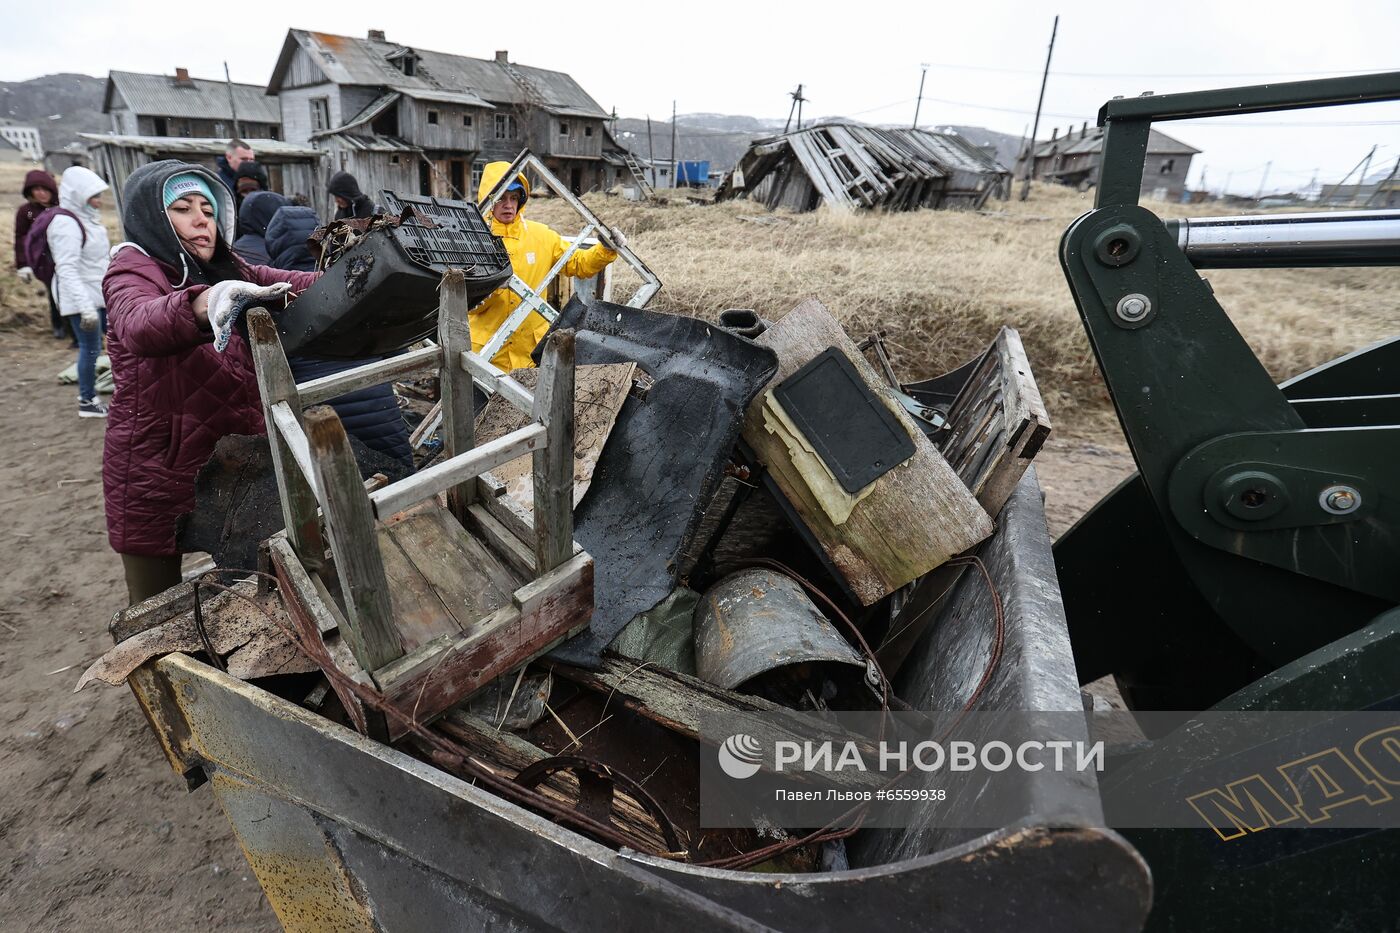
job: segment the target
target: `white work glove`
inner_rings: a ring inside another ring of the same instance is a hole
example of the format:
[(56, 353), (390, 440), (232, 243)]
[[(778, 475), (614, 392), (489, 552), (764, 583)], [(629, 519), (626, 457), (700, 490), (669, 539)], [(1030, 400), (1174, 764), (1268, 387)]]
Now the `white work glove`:
[(609, 228), (608, 237), (610, 247), (615, 251), (619, 250), (627, 245), (627, 238), (618, 227), (614, 226)]
[(34, 279), (32, 268), (27, 266), (17, 270), (17, 276), (23, 284), (29, 285)]
[(246, 308), (285, 297), (291, 290), (290, 283), (278, 283), (268, 286), (262, 286), (239, 280), (226, 280), (215, 284), (208, 291), (208, 319), (215, 336), (214, 344), (216, 351), (223, 353), (229, 341), (234, 324)]
[(99, 316), (97, 310), (88, 310), (80, 312), (79, 326), (81, 331), (90, 333), (98, 329), (100, 322)]

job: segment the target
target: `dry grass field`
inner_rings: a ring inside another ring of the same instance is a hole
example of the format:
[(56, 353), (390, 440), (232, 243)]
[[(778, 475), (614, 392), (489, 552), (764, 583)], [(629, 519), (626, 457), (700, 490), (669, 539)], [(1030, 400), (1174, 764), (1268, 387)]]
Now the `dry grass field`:
[[(987, 212), (922, 211), (902, 214), (772, 213), (746, 201), (712, 205), (631, 203), (596, 194), (585, 200), (606, 221), (619, 226), (665, 284), (652, 306), (712, 319), (724, 308), (749, 307), (775, 318), (808, 294), (821, 298), (857, 337), (876, 329), (886, 330), (901, 377), (914, 379), (946, 371), (982, 349), (1003, 323), (1019, 329), (1058, 432), (1079, 437), (1117, 436), (1108, 401), (1057, 258), (1059, 237), (1073, 219), (1092, 207), (1092, 196), (1057, 186), (1035, 186), (1028, 201), (990, 202)], [(1209, 274), (1217, 296), (1271, 373), (1280, 380), (1374, 340), (1400, 333), (1400, 269), (1341, 270), (1229, 270)], [(530, 203), (527, 214), (570, 230), (571, 211), (559, 201)], [(1212, 206), (1146, 203), (1163, 218), (1224, 212)]]

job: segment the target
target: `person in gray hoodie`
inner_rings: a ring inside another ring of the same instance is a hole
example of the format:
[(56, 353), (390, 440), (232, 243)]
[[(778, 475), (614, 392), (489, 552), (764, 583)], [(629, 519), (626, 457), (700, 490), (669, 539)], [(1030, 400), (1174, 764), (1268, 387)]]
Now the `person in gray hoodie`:
[(110, 243), (107, 231), (100, 218), (101, 196), (110, 186), (87, 167), (73, 166), (64, 171), (59, 186), (59, 205), (65, 212), (52, 216), (45, 233), (54, 265), (53, 293), (61, 314), (70, 326), (78, 342), (79, 418), (106, 418), (107, 410), (95, 395), (96, 365), (106, 327), (102, 282), (108, 268)]

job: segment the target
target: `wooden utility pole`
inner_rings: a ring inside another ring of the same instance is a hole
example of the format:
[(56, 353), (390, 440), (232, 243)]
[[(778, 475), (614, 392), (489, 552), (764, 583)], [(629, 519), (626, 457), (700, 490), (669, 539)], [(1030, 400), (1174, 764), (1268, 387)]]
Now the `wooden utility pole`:
[(1352, 199), (1353, 206), (1360, 201), (1361, 192), (1366, 180), (1366, 176), (1369, 171), (1372, 160), (1378, 146), (1374, 144), (1371, 150), (1365, 159), (1358, 175), (1357, 188), (1356, 192)]
[(673, 99), (673, 108), (671, 126), (671, 174), (672, 188), (677, 187), (677, 171), (676, 148), (677, 131), (676, 122), (676, 103)]
[[(1377, 149), (1377, 145), (1373, 145), (1367, 155), (1334, 186), (1334, 197), (1340, 198), (1342, 195), (1342, 189), (1347, 183), (1353, 174), (1363, 167), (1369, 165), (1371, 159)], [(1358, 179), (1358, 183), (1364, 181), (1364, 169), (1363, 176)]]
[(806, 99), (803, 95), (803, 85), (799, 84), (796, 90), (789, 93), (792, 102), (787, 122), (785, 123), (784, 134), (788, 133), (792, 123), (794, 111), (797, 113), (797, 127), (800, 131), (802, 122), (801, 115), (802, 104)]
[(232, 135), (236, 138), (242, 138), (242, 133), (240, 123), (237, 112), (234, 94), (229, 70), (226, 60), (224, 66), (226, 78), (226, 85), (230, 106), (234, 131)]
[(648, 157), (651, 176), (651, 187), (656, 188), (656, 176), (652, 124), (648, 113), (646, 118), (648, 143)]
[(1378, 201), (1383, 193), (1388, 195), (1388, 187), (1389, 183), (1400, 175), (1400, 158), (1397, 158), (1396, 163), (1387, 177), (1377, 184), (1375, 191), (1368, 197), (1366, 202), (1365, 207), (1369, 208), (1377, 201)]
[(1027, 156), (1027, 163), (1020, 198), (1021, 202), (1027, 200), (1031, 180), (1034, 170), (1036, 139), (1038, 128), (1048, 76), (1058, 25), (1058, 15), (1056, 15), (1052, 27), (1052, 31), (1039, 95), (1033, 123)]
[(1255, 200), (1257, 201), (1262, 198), (1269, 173), (1271, 169), (1272, 162), (1267, 160), (1261, 179)]
[(929, 67), (929, 63), (921, 63), (921, 76), (918, 94), (916, 100), (916, 108), (912, 128), (917, 130), (922, 99), (922, 93), (924, 88), (927, 71)]

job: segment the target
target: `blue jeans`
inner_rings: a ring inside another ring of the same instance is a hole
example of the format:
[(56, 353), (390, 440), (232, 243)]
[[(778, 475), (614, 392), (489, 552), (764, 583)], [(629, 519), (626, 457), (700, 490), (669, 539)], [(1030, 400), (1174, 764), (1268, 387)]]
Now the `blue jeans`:
[(96, 362), (102, 347), (102, 336), (106, 330), (105, 309), (98, 309), (99, 319), (99, 328), (89, 331), (82, 330), (80, 323), (80, 315), (67, 315), (66, 318), (79, 345), (78, 354), (78, 379), (80, 400), (90, 401), (96, 398)]

